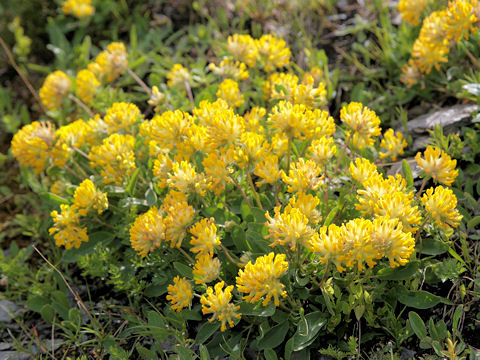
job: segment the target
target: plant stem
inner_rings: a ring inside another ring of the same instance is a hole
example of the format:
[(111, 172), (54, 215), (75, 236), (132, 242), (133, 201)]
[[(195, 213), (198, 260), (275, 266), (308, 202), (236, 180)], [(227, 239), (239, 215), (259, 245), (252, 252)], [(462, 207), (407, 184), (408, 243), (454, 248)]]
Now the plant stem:
[(230, 179), (231, 179), (233, 183), (237, 188), (240, 192), (245, 201), (251, 210), (252, 206), (248, 199), (246, 194), (237, 181), (231, 176), (230, 175)]
[(183, 249), (180, 247), (177, 249), (193, 264), (195, 264), (195, 260)]
[(195, 105), (193, 94), (190, 86), (188, 82), (186, 80), (184, 83), (187, 94), (192, 105), (193, 107)]
[(319, 288), (321, 289), (326, 279), (326, 276), (329, 270), (329, 267), (330, 263), (331, 262), (327, 261), (325, 269), (321, 280), (319, 284), (318, 285)]
[(343, 146), (342, 147), (342, 151), (338, 159), (335, 169), (334, 174), (337, 174), (339, 168), (342, 162), (346, 152), (347, 147), (348, 147), (351, 136), (351, 132), (350, 132), (345, 141)]
[(256, 199), (257, 204), (260, 209), (264, 210), (261, 203), (259, 196), (256, 190), (252, 179), (251, 174), (248, 168), (246, 170), (248, 179), (254, 195), (255, 201)]
[(420, 188), (416, 195), (415, 199), (418, 200), (427, 182), (427, 179), (424, 179)]
[(244, 266), (243, 264), (239, 263), (234, 260), (226, 247), (222, 244), (220, 244), (220, 246), (222, 250), (230, 261), (234, 264), (240, 268), (243, 268)]
[(141, 86), (148, 95), (150, 98), (152, 95), (151, 91), (150, 89), (141, 78), (136, 75), (131, 69), (128, 69), (127, 71), (132, 78)]
[(70, 93), (68, 97), (72, 100), (84, 110), (89, 116), (93, 118), (95, 115), (89, 107), (82, 101), (74, 95)]

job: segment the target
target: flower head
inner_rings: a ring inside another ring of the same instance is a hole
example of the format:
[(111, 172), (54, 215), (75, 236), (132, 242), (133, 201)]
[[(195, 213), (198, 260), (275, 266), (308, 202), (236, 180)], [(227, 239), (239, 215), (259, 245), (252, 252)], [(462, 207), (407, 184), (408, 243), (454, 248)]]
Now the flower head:
[(452, 160), (448, 154), (436, 147), (428, 146), (424, 153), (424, 158), (422, 158), (420, 152), (414, 157), (420, 167), (424, 170), (425, 174), (432, 177), (435, 181), (448, 186), (451, 186), (458, 174), (458, 170), (455, 169), (456, 165), (456, 160)]
[(194, 216), (194, 208), (185, 201), (179, 198), (176, 202), (169, 203), (167, 207), (164, 201), (164, 208), (167, 214), (165, 218), (166, 231), (166, 235), (165, 239), (170, 242), (170, 246), (173, 248), (175, 246), (179, 248), (186, 234), (187, 229), (191, 224), (193, 220)]
[(85, 69), (78, 72), (76, 79), (76, 94), (84, 103), (89, 104), (93, 100), (95, 93), (97, 89), (100, 85), (100, 83), (94, 73), (89, 70)]
[(85, 216), (90, 209), (94, 209), (100, 214), (108, 207), (108, 203), (107, 194), (104, 193), (98, 190), (90, 179), (86, 179), (76, 188), (74, 195), (74, 203), (72, 209), (77, 210), (80, 216)]
[(385, 152), (379, 152), (380, 159), (384, 159), (390, 157), (392, 161), (396, 161), (398, 155), (404, 155), (404, 149), (407, 145), (407, 142), (405, 141), (401, 132), (397, 132), (395, 133), (393, 129), (388, 129), (385, 133), (380, 145), (381, 148), (385, 150)]
[(254, 174), (262, 179), (256, 182), (257, 186), (261, 186), (261, 185), (266, 183), (270, 184), (274, 184), (281, 179), (281, 174), (278, 162), (278, 156), (272, 154), (268, 155), (261, 161), (255, 166)]
[(240, 92), (238, 84), (236, 81), (229, 79), (225, 79), (219, 86), (219, 88), (216, 94), (217, 97), (226, 101), (229, 106), (233, 108), (241, 106), (245, 101), (242, 94)]
[(112, 82), (123, 73), (127, 70), (128, 64), (128, 56), (125, 45), (120, 42), (113, 42), (108, 45), (106, 50), (102, 51), (96, 58), (94, 63), (89, 64), (88, 69), (107, 82)]
[(174, 87), (178, 86), (183, 87), (187, 86), (184, 84), (190, 84), (192, 81), (192, 77), (188, 69), (187, 69), (180, 64), (175, 64), (167, 75), (167, 80), (168, 78), (167, 85), (170, 87)]
[(249, 35), (235, 34), (228, 37), (227, 40), (227, 49), (234, 59), (240, 61), (244, 63), (250, 67), (254, 66), (257, 59), (258, 51), (256, 43), (254, 39)]
[(320, 187), (322, 179), (324, 178), (324, 175), (320, 176), (322, 169), (314, 161), (310, 160), (305, 161), (302, 157), (295, 163), (291, 163), (288, 175), (282, 170), (281, 172), (283, 181), (289, 185), (287, 190), (292, 193), (295, 192), (306, 192), (309, 190), (316, 190)]
[(221, 263), (218, 258), (213, 258), (213, 253), (209, 252), (210, 253), (202, 253), (197, 256), (197, 260), (194, 266), (193, 273), (195, 280), (195, 284), (205, 284), (217, 279), (220, 274)]
[(179, 312), (185, 307), (189, 307), (193, 298), (193, 292), (192, 287), (189, 281), (185, 277), (181, 278), (177, 275), (174, 279), (174, 285), (170, 284), (167, 288), (168, 292), (166, 299), (172, 303), (171, 309), (175, 310)]
[(49, 234), (51, 235), (55, 234), (54, 238), (57, 246), (64, 246), (67, 250), (73, 248), (71, 247), (79, 248), (82, 242), (87, 242), (88, 240), (87, 229), (80, 226), (79, 215), (74, 208), (66, 204), (62, 204), (60, 213), (56, 210), (51, 212), (51, 217), (53, 218), (54, 224), (49, 230)]
[(213, 314), (213, 317), (209, 319), (209, 323), (216, 319), (221, 322), (221, 332), (225, 331), (227, 321), (231, 329), (234, 325), (234, 318), (240, 319), (241, 315), (238, 311), (241, 306), (236, 306), (230, 302), (232, 298), (232, 291), (234, 287), (233, 285), (226, 287), (223, 291), (224, 281), (221, 281), (214, 286), (214, 290), (211, 286), (207, 288), (206, 294), (202, 295), (200, 301), (202, 305), (202, 310), (203, 314)]
[(363, 184), (367, 180), (375, 177), (379, 174), (377, 170), (377, 166), (369, 161), (368, 159), (362, 158), (356, 158), (355, 161), (350, 163), (349, 170), (350, 174), (358, 183)]
[(136, 122), (140, 120), (142, 116), (138, 107), (134, 103), (117, 102), (107, 109), (104, 119), (104, 122), (108, 125), (109, 133), (113, 133), (121, 131), (128, 133), (133, 133), (132, 128)]
[(214, 222), (214, 218), (205, 218), (200, 221), (194, 224), (189, 231), (192, 235), (192, 238), (190, 242), (193, 246), (191, 249), (191, 251), (200, 255), (208, 253), (213, 253), (215, 246), (220, 246), (220, 240), (217, 235), (217, 228)]
[(135, 220), (130, 229), (130, 241), (133, 249), (137, 251), (141, 257), (145, 257), (150, 252), (159, 247), (165, 238), (165, 225), (160, 211), (156, 207), (152, 207), (145, 213), (138, 216)]
[(197, 193), (203, 196), (205, 193), (207, 185), (207, 181), (205, 175), (202, 173), (197, 173), (194, 167), (189, 162), (185, 161), (179, 162), (173, 162), (172, 167), (171, 173), (168, 174), (167, 185), (178, 190), (179, 191), (187, 194), (190, 193)]
[(347, 106), (342, 108), (340, 115), (341, 121), (345, 123), (350, 130), (347, 131), (347, 136), (351, 136), (353, 145), (359, 149), (361, 149), (365, 146), (370, 146), (374, 144), (373, 136), (377, 136), (381, 134), (380, 124), (380, 120), (375, 112), (365, 107), (361, 103), (351, 102)]
[(328, 160), (334, 156), (337, 150), (333, 137), (328, 137), (324, 136), (320, 138), (313, 140), (311, 144), (307, 150), (307, 157), (312, 160), (319, 165), (325, 167)]
[(424, 205), (427, 212), (436, 222), (441, 228), (448, 229), (448, 227), (457, 228), (462, 218), (462, 216), (456, 208), (457, 204), (457, 199), (452, 190), (438, 185), (435, 189), (429, 188), (423, 195), (421, 200)]
[(286, 254), (275, 254), (272, 252), (267, 255), (262, 256), (257, 258), (253, 265), (250, 260), (244, 269), (240, 269), (236, 278), (237, 287), (239, 291), (247, 294), (242, 298), (251, 303), (256, 303), (263, 298), (262, 305), (267, 306), (273, 296), (275, 306), (279, 306), (279, 297), (286, 297), (287, 293), (284, 289), (285, 286), (280, 282), (280, 277), (288, 270), (288, 264), (285, 260)]
[(95, 9), (91, 4), (91, 0), (67, 0), (62, 3), (62, 11), (67, 15), (71, 14), (75, 16), (80, 19), (89, 16), (94, 15)]
[(400, 0), (398, 4), (398, 9), (403, 20), (411, 25), (415, 26), (419, 24), (420, 16), (422, 12), (428, 4), (428, 0)]
[(64, 72), (60, 71), (55, 71), (47, 76), (40, 90), (40, 97), (44, 106), (49, 110), (53, 110), (59, 107), (63, 101), (71, 87), (71, 83), (69, 78)]
[(289, 64), (290, 60), (291, 53), (290, 49), (286, 46), (286, 42), (282, 39), (278, 38), (273, 35), (268, 34), (263, 36), (255, 42), (265, 71), (270, 72), (276, 68), (280, 68), (284, 66)]
[(242, 80), (249, 78), (249, 74), (247, 70), (246, 64), (238, 61), (233, 61), (229, 58), (225, 58), (220, 62), (218, 66), (213, 63), (209, 63), (209, 69), (218, 75), (220, 75), (225, 77), (229, 77), (237, 81)]
[(334, 224), (327, 226), (329, 227), (324, 226), (320, 228), (319, 233), (315, 232), (309, 242), (309, 247), (311, 251), (317, 253), (321, 262), (325, 263), (330, 260), (336, 267), (339, 272), (342, 272), (346, 270), (345, 265), (345, 258), (344, 243), (340, 237), (340, 227)]

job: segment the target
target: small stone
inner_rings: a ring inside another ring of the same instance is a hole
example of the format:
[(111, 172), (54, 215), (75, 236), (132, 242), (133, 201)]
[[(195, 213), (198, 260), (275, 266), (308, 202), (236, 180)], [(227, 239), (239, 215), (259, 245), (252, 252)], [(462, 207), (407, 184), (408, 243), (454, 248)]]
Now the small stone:
[(20, 309), (19, 307), (12, 302), (7, 300), (4, 300), (0, 301), (0, 322), (11, 322)]

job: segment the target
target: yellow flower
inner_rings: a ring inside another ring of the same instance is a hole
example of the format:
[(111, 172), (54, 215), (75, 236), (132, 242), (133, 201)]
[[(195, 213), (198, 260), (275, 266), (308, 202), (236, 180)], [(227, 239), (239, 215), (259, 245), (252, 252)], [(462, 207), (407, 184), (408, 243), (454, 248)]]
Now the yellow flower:
[(234, 108), (241, 106), (244, 102), (243, 96), (240, 92), (238, 85), (238, 83), (233, 80), (229, 79), (225, 79), (219, 86), (219, 88), (216, 94), (217, 97), (226, 101), (229, 106)]
[(50, 152), (55, 143), (55, 130), (53, 125), (49, 122), (40, 122), (36, 121), (23, 127), (14, 135), (11, 144), (13, 156), (24, 166), (32, 166), (38, 175), (48, 166), (48, 162), (50, 158)]
[(362, 184), (367, 180), (375, 177), (379, 174), (377, 170), (377, 166), (369, 161), (368, 159), (362, 158), (356, 158), (355, 163), (351, 162), (349, 168), (350, 175), (359, 183)]
[(179, 248), (186, 234), (187, 229), (193, 221), (195, 211), (193, 207), (189, 205), (186, 201), (177, 201), (174, 203), (170, 204), (170, 206), (166, 207), (164, 202), (164, 208), (167, 214), (165, 218), (166, 232), (166, 241), (170, 242), (170, 247), (175, 247)]
[(287, 212), (287, 208), (291, 207), (299, 209), (306, 217), (312, 224), (316, 225), (321, 219), (320, 212), (316, 208), (320, 203), (320, 199), (316, 196), (310, 194), (306, 194), (301, 192), (296, 194), (296, 197), (290, 198), (289, 203), (285, 208), (285, 212)]
[(71, 247), (79, 248), (82, 242), (88, 242), (87, 229), (80, 226), (79, 219), (79, 215), (73, 208), (65, 204), (60, 205), (61, 213), (57, 211), (52, 211), (51, 213), (54, 223), (53, 227), (49, 228), (49, 234), (51, 235), (55, 234), (54, 237), (57, 246), (64, 246), (67, 250), (73, 248)]
[(192, 81), (192, 77), (189, 71), (184, 67), (180, 64), (174, 64), (170, 71), (167, 75), (167, 80), (168, 78), (167, 85), (170, 87), (174, 87), (178, 86), (182, 87), (186, 87), (186, 84), (190, 85)]
[(444, 63), (448, 62), (448, 58), (449, 48), (442, 43), (435, 44), (429, 43), (425, 38), (419, 37), (414, 43), (412, 51), (412, 56), (415, 60), (415, 63), (422, 73), (429, 74), (434, 66), (438, 71), (440, 68), (440, 63)]
[(324, 167), (329, 159), (335, 155), (337, 149), (334, 143), (334, 139), (331, 137), (322, 136), (321, 138), (313, 140), (311, 144), (307, 150), (307, 158), (312, 160), (316, 162), (319, 166)]
[(170, 172), (172, 168), (172, 161), (169, 156), (164, 154), (160, 153), (154, 161), (153, 172), (154, 176), (160, 181), (156, 184), (161, 188), (165, 188), (167, 185), (167, 180)]
[(93, 147), (90, 152), (91, 166), (100, 168), (100, 173), (105, 184), (114, 183), (120, 185), (131, 176), (136, 167), (135, 162), (135, 156), (133, 151), (135, 139), (130, 135), (111, 134), (111, 136), (103, 140), (102, 145)]
[(190, 244), (194, 246), (189, 250), (198, 255), (196, 256), (208, 253), (213, 253), (215, 247), (220, 245), (220, 240), (217, 235), (217, 228), (214, 222), (214, 218), (205, 218), (200, 221), (194, 224), (189, 231), (192, 235), (191, 239)]
[(197, 260), (194, 266), (193, 273), (195, 280), (195, 284), (205, 284), (217, 279), (220, 274), (220, 270), (221, 264), (218, 258), (213, 259), (213, 253), (202, 253), (197, 256)]
[(261, 185), (266, 183), (270, 184), (274, 184), (281, 179), (281, 175), (279, 166), (278, 161), (278, 157), (275, 155), (268, 155), (260, 162), (255, 166), (254, 174), (261, 178), (261, 180), (256, 182), (257, 186), (261, 186)]
[[(345, 254), (344, 243), (340, 236), (340, 232), (341, 228), (335, 224), (331, 224), (328, 228), (324, 226), (320, 228), (319, 233), (314, 233), (309, 242), (309, 247), (311, 251), (317, 253), (321, 262), (325, 263), (329, 261), (333, 262), (340, 273), (346, 270), (344, 262), (345, 262)], [(328, 235), (326, 234), (328, 229)]]
[(422, 158), (420, 152), (414, 157), (420, 167), (424, 170), (425, 174), (432, 177), (435, 181), (448, 186), (451, 186), (458, 174), (458, 170), (455, 169), (456, 165), (456, 160), (452, 160), (449, 155), (437, 147), (427, 146), (427, 147), (424, 153), (424, 158)]
[(351, 102), (347, 106), (342, 108), (340, 115), (341, 121), (345, 123), (350, 130), (354, 132), (352, 135), (350, 131), (346, 131), (347, 136), (351, 136), (352, 143), (356, 148), (361, 149), (365, 146), (370, 146), (374, 144), (373, 136), (377, 136), (381, 134), (380, 124), (380, 120), (375, 112), (365, 107), (361, 103)]
[(262, 125), (262, 120), (266, 114), (266, 109), (262, 107), (254, 107), (250, 110), (251, 111), (243, 115), (245, 122), (245, 130), (248, 131), (254, 132), (260, 134), (264, 134), (264, 129)]
[(108, 133), (108, 127), (99, 114), (95, 114), (94, 118), (90, 118), (88, 121), (84, 122), (85, 125), (83, 129), (85, 138), (84, 137), (84, 142), (90, 146), (94, 146), (103, 140)]
[(400, 77), (401, 82), (407, 86), (407, 88), (410, 88), (417, 84), (422, 78), (422, 75), (419, 68), (418, 68), (417, 64), (413, 59), (409, 59), (409, 62), (402, 67), (402, 73)]
[(310, 160), (305, 161), (302, 157), (295, 163), (291, 163), (289, 171), (287, 175), (283, 170), (281, 171), (282, 179), (285, 183), (289, 185), (287, 190), (292, 193), (295, 192), (306, 192), (309, 190), (317, 190), (320, 186), (325, 175), (319, 176), (322, 170), (314, 161)]
[(425, 207), (425, 209), (428, 213), (436, 222), (441, 227), (447, 229), (450, 227), (454, 228), (458, 227), (462, 217), (456, 208), (457, 204), (457, 199), (452, 190), (438, 185), (435, 189), (429, 188), (423, 195), (421, 200)]
[(86, 216), (87, 212), (92, 208), (100, 214), (108, 207), (108, 203), (107, 194), (102, 192), (95, 188), (93, 183), (90, 179), (86, 179), (76, 188), (74, 195), (74, 203), (71, 209), (77, 210), (80, 216)]
[(407, 145), (407, 142), (405, 141), (401, 132), (397, 132), (395, 133), (393, 129), (388, 129), (385, 133), (380, 145), (381, 149), (385, 149), (385, 152), (379, 152), (380, 159), (384, 159), (390, 157), (392, 161), (396, 161), (398, 155), (404, 155), (404, 149)]
[(96, 9), (91, 5), (91, 0), (67, 0), (62, 3), (62, 9), (63, 13), (67, 15), (71, 14), (75, 16), (80, 19), (86, 17), (93, 15)]
[(257, 258), (254, 265), (250, 260), (244, 269), (240, 269), (236, 278), (237, 289), (241, 292), (246, 293), (242, 298), (251, 303), (256, 303), (263, 298), (262, 306), (267, 306), (273, 296), (275, 306), (279, 306), (279, 297), (286, 297), (288, 293), (284, 290), (284, 286), (279, 279), (288, 269), (288, 264), (285, 260), (286, 254), (275, 254), (272, 252), (267, 255), (262, 256)]
[(233, 61), (227, 58), (220, 61), (218, 66), (213, 63), (209, 63), (209, 69), (218, 75), (231, 78), (237, 81), (244, 80), (249, 78), (249, 74), (247, 70), (246, 64), (238, 61)]
[(177, 144), (181, 143), (188, 136), (189, 130), (193, 123), (193, 119), (190, 114), (177, 110), (175, 111), (167, 111), (159, 115), (155, 115), (152, 120), (143, 122), (140, 127), (140, 134), (150, 139), (155, 141), (164, 148), (171, 149), (175, 148)]
[(287, 137), (296, 138), (300, 140), (304, 140), (308, 131), (308, 123), (306, 113), (307, 109), (304, 105), (300, 104), (293, 105), (292, 103), (284, 101), (280, 101), (272, 110), (268, 118), (268, 122), (271, 124), (273, 129), (278, 129), (285, 133)]
[(109, 133), (113, 133), (121, 131), (125, 131), (127, 133), (133, 133), (133, 127), (137, 121), (141, 120), (141, 114), (139, 109), (134, 103), (117, 102), (107, 109), (104, 119), (104, 122), (108, 125), (108, 129)]
[(208, 125), (210, 127), (209, 132), (209, 142), (211, 147), (215, 149), (225, 145), (232, 145), (238, 142), (245, 129), (245, 121), (242, 117), (235, 114), (231, 108), (226, 110), (222, 110), (216, 114), (216, 116), (210, 119)]
[(228, 52), (232, 55), (234, 59), (240, 61), (244, 63), (250, 67), (254, 66), (257, 58), (258, 52), (257, 46), (255, 40), (249, 35), (234, 34), (234, 35), (227, 37), (227, 48)]
[(475, 15), (475, 9), (472, 2), (477, 3), (477, 1), (465, 0), (457, 0), (455, 1), (451, 1), (446, 11), (446, 15), (445, 22), (443, 26), (448, 39), (455, 41), (460, 41), (464, 36), (467, 41), (469, 39), (469, 30), (476, 31), (475, 23), (478, 19)]
[(428, 0), (400, 0), (398, 4), (398, 10), (403, 20), (410, 24), (410, 25), (417, 26), (419, 22), (421, 14), (428, 4)]
[(76, 94), (84, 103), (89, 104), (93, 99), (96, 91), (100, 84), (94, 73), (89, 70), (84, 69), (78, 72), (76, 79)]
[(374, 219), (371, 235), (371, 240), (374, 245), (379, 251), (380, 255), (388, 258), (391, 267), (402, 266), (408, 262), (410, 256), (413, 252), (415, 247), (415, 240), (413, 237), (411, 232), (404, 232), (402, 224), (398, 219), (391, 219), (387, 216), (385, 217), (381, 216)]
[(264, 82), (263, 88), (264, 96), (265, 100), (271, 99), (275, 99), (292, 101), (298, 82), (298, 78), (296, 75), (288, 73), (280, 73), (276, 72), (271, 74), (268, 78), (268, 80)]
[(127, 70), (128, 64), (128, 55), (124, 44), (120, 42), (113, 42), (108, 45), (106, 50), (103, 51), (96, 57), (95, 62), (89, 64), (88, 69), (94, 73), (103, 80), (103, 79), (107, 82), (111, 82)]
[(241, 306), (236, 306), (230, 302), (232, 298), (232, 294), (231, 293), (234, 287), (233, 285), (227, 287), (223, 291), (224, 284), (224, 280), (214, 285), (215, 293), (211, 286), (207, 288), (206, 294), (202, 295), (200, 301), (202, 305), (202, 310), (203, 314), (213, 314), (213, 318), (207, 319), (211, 322), (216, 319), (221, 322), (221, 330), (222, 332), (226, 330), (227, 321), (231, 329), (234, 325), (234, 318), (240, 319), (241, 315), (238, 311)]
[(152, 94), (148, 101), (148, 105), (155, 106), (154, 111), (158, 112), (160, 109), (160, 105), (164, 104), (165, 98), (165, 94), (161, 92), (157, 86), (153, 86), (151, 90)]
[(207, 181), (203, 173), (197, 173), (194, 168), (189, 162), (185, 161), (175, 162), (172, 165), (172, 172), (168, 174), (167, 185), (176, 189), (181, 192), (186, 193), (186, 194), (195, 192), (202, 196), (206, 194), (205, 193), (207, 186)]
[(255, 42), (256, 44), (264, 70), (267, 72), (271, 72), (276, 68), (280, 68), (284, 66), (289, 64), (290, 60), (291, 53), (290, 49), (286, 46), (286, 42), (282, 39), (278, 38), (273, 35), (268, 34), (263, 36)]
[(181, 278), (177, 275), (174, 279), (174, 285), (170, 284), (167, 288), (168, 292), (166, 299), (172, 303), (171, 309), (179, 312), (185, 307), (189, 307), (193, 298), (193, 292), (192, 287), (189, 281), (185, 277)]
[(335, 122), (333, 117), (329, 116), (329, 112), (318, 109), (306, 111), (307, 121), (307, 129), (306, 134), (308, 139), (319, 139), (323, 137), (329, 137), (333, 135), (335, 131)]
[(378, 201), (374, 208), (375, 215), (380, 216), (388, 216), (392, 219), (398, 218), (402, 223), (404, 231), (409, 232), (416, 233), (416, 232), (421, 221), (421, 213), (417, 206), (413, 206), (413, 199), (411, 194), (406, 194), (400, 191), (396, 191), (394, 192), (389, 192), (383, 195)]
[(375, 260), (381, 257), (377, 248), (373, 246), (371, 239), (372, 223), (371, 221), (366, 219), (358, 218), (351, 220), (341, 226), (338, 236), (344, 244), (344, 256), (343, 260), (348, 268), (353, 268), (356, 264), (359, 271), (365, 270), (364, 262), (366, 262), (369, 267), (373, 267), (376, 263)]
[(268, 211), (265, 215), (268, 221), (264, 223), (268, 229), (269, 235), (265, 236), (266, 239), (271, 239), (272, 243), (269, 245), (272, 247), (279, 245), (286, 245), (293, 250), (295, 250), (297, 243), (306, 246), (313, 235), (314, 231), (308, 224), (309, 220), (300, 209), (289, 206), (286, 207), (283, 213), (280, 213), (280, 206), (275, 207), (275, 214), (272, 219)]
[(320, 107), (326, 105), (327, 101), (327, 92), (324, 85), (321, 81), (317, 87), (314, 87), (314, 80), (311, 76), (307, 78), (306, 83), (297, 85), (294, 92), (294, 102), (298, 104), (303, 104), (309, 107)]
[(277, 156), (284, 156), (287, 152), (289, 144), (288, 138), (286, 134), (282, 132), (276, 132), (272, 137), (271, 142), (272, 148), (272, 152)]
[(55, 71), (47, 76), (40, 90), (39, 94), (43, 104), (48, 110), (53, 110), (59, 107), (63, 101), (70, 89), (71, 85), (70, 79), (64, 72), (60, 71)]
[(62, 180), (56, 180), (50, 187), (50, 192), (54, 194), (62, 197), (63, 196), (66, 194), (67, 186), (71, 185)]
[(238, 166), (242, 168), (250, 165), (254, 166), (268, 155), (270, 151), (270, 145), (265, 139), (263, 135), (247, 131), (243, 133), (240, 140), (235, 149), (235, 159), (237, 162)]
[(208, 189), (213, 191), (217, 194), (221, 194), (225, 189), (226, 183), (230, 181), (229, 177), (233, 173), (233, 169), (231, 167), (231, 161), (229, 160), (229, 156), (226, 151), (223, 150), (218, 153), (214, 152), (207, 155), (204, 159), (202, 163), (205, 172), (208, 178), (208, 182), (207, 185)]
[(60, 127), (55, 133), (57, 141), (51, 152), (51, 155), (54, 165), (60, 167), (64, 166), (67, 161), (73, 153), (73, 148), (79, 148), (86, 143), (92, 130), (88, 124), (81, 119), (80, 119), (68, 124)]
[(161, 213), (156, 207), (152, 207), (145, 213), (138, 216), (130, 228), (130, 241), (133, 249), (137, 251), (141, 257), (145, 257), (148, 253), (161, 246), (162, 240), (165, 240), (165, 225)]
[(200, 124), (206, 126), (212, 126), (215, 120), (215, 118), (219, 116), (224, 113), (225, 110), (233, 112), (226, 102), (222, 99), (217, 99), (214, 103), (207, 100), (204, 100), (200, 102), (198, 107), (195, 107), (192, 111), (193, 115), (198, 119)]

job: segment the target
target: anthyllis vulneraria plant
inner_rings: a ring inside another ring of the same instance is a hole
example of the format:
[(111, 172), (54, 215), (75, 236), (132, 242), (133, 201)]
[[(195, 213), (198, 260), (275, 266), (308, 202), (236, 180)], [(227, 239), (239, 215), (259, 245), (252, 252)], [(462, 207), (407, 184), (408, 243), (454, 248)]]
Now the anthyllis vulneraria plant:
[[(135, 264), (149, 266), (164, 257), (174, 261), (162, 264), (165, 273), (170, 276), (161, 293), (177, 312), (198, 308), (223, 330), (247, 324), (252, 327), (252, 306), (280, 308), (295, 326), (304, 319), (304, 313), (327, 308), (325, 300), (319, 301), (317, 294), (339, 297), (342, 291), (347, 292), (369, 309), (384, 295), (374, 289), (354, 290), (377, 275), (377, 271), (404, 266), (421, 256), (415, 248), (425, 234), (434, 232), (451, 238), (462, 217), (456, 209), (456, 197), (449, 188), (457, 175), (456, 162), (438, 148), (430, 147), (416, 158), (425, 180), (421, 189), (416, 190), (407, 168), (404, 175), (386, 175), (387, 166), (402, 156), (407, 144), (401, 133), (388, 128), (382, 138), (380, 117), (366, 105), (354, 102), (343, 105), (338, 122), (324, 109), (329, 99), (320, 75), (313, 68), (303, 74), (292, 71), (290, 50), (282, 39), (269, 34), (256, 39), (246, 35), (234, 34), (220, 47), (217, 60), (205, 68), (211, 83), (198, 83), (187, 65), (175, 64), (162, 83), (149, 87), (128, 68), (131, 60), (123, 43), (112, 43), (74, 77), (57, 71), (47, 77), (39, 93), (46, 108), (57, 109), (72, 101), (78, 120), (58, 127), (48, 120), (37, 121), (22, 128), (13, 138), (11, 150), (20, 163), (42, 177), (41, 186), (61, 207), (53, 211), (50, 231), (59, 247), (82, 248), (92, 234), (111, 232), (116, 238), (116, 260), (135, 256)], [(135, 77), (148, 96), (146, 103), (136, 103), (112, 99), (108, 107), (100, 109), (96, 99), (120, 86), (115, 82), (125, 76)], [(351, 309), (338, 312), (329, 308), (333, 315), (329, 327), (332, 332), (342, 315), (348, 320)], [(174, 96), (184, 98), (191, 108), (181, 110), (170, 107)], [(423, 191), (430, 178), (440, 186)], [(196, 102), (195, 95), (201, 92), (204, 100)], [(463, 33), (449, 32), (456, 40)], [(140, 110), (148, 107), (152, 115)], [(356, 310), (357, 320), (364, 315)]]

